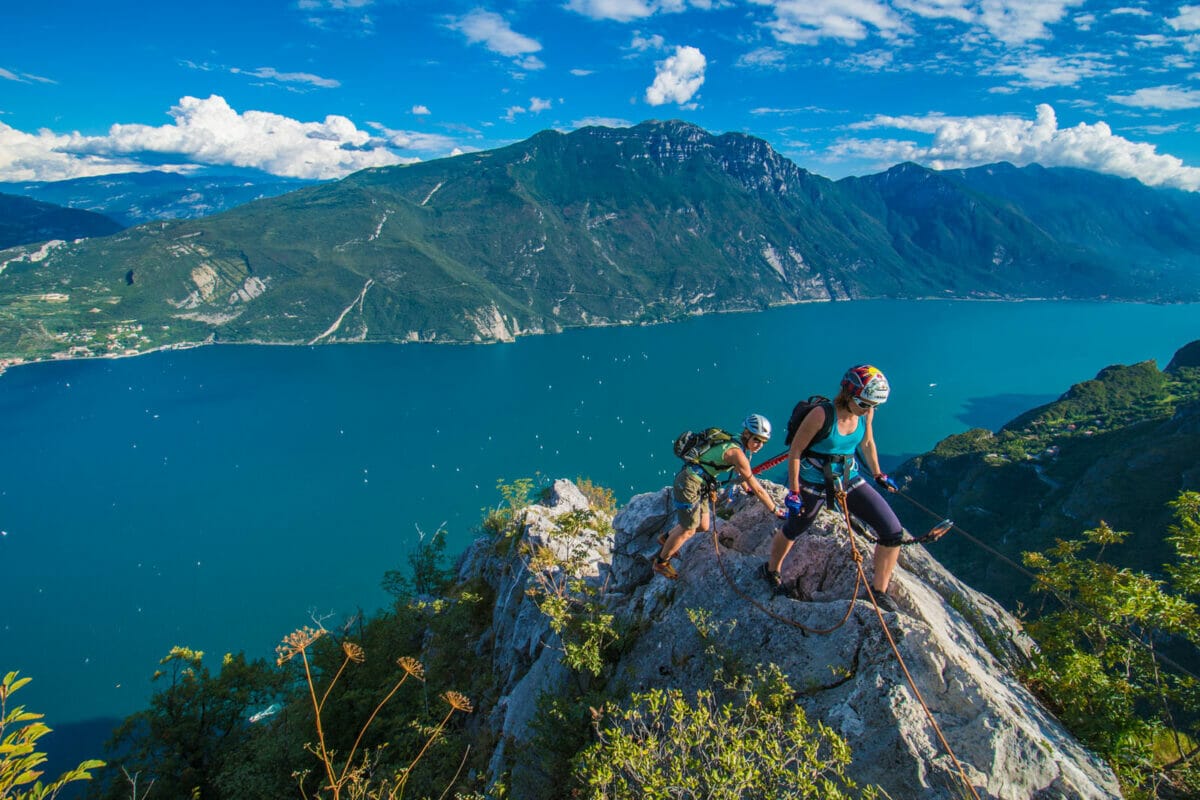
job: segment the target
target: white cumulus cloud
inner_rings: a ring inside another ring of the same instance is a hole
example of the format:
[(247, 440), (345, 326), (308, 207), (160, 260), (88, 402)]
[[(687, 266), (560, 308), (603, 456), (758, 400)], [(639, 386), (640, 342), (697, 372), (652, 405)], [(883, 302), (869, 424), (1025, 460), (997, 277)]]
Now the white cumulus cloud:
[(1035, 162), (1047, 166), (1072, 166), (1137, 179), (1149, 185), (1163, 185), (1194, 191), (1200, 190), (1200, 168), (1187, 166), (1177, 157), (1158, 153), (1153, 145), (1130, 141), (1114, 134), (1106, 123), (1080, 124), (1070, 128), (1059, 128), (1053, 107), (1041, 103), (1034, 120), (1011, 116), (952, 117), (940, 115), (896, 117), (882, 115), (850, 127), (859, 130), (890, 128), (931, 135), (933, 140), (926, 145), (891, 139), (849, 139), (838, 142), (828, 153), (835, 159), (848, 158), (872, 159), (886, 165), (906, 160), (924, 163), (936, 169), (962, 168), (1005, 160), (1020, 166)]
[(473, 44), (481, 43), (488, 49), (504, 56), (518, 57), (537, 52), (542, 49), (542, 45), (534, 39), (516, 32), (503, 17), (496, 13), (480, 9), (476, 9), (465, 16), (453, 18), (449, 27), (464, 34), (469, 42)]
[[(34, 134), (26, 133), (0, 122), (0, 181), (51, 181), (105, 174), (147, 171), (148, 167), (132, 159), (127, 158), (71, 153), (66, 151), (71, 138), (43, 129)], [(178, 166), (164, 165), (156, 168), (166, 171), (179, 171)]]
[(689, 46), (677, 46), (674, 55), (656, 63), (656, 75), (652, 85), (646, 89), (645, 98), (648, 104), (657, 106), (672, 102), (682, 105), (689, 102), (704, 82), (707, 63), (705, 56), (698, 48)]
[(431, 113), (429, 108), (424, 105), (419, 104), (413, 106), (411, 110), (411, 114), (421, 116), (428, 115)]
[(330, 114), (321, 122), (304, 122), (269, 112), (250, 110), (239, 114), (220, 95), (203, 99), (185, 96), (169, 112), (174, 122), (164, 125), (114, 124), (106, 135), (58, 134), (44, 130), (32, 135), (0, 124), (0, 176), (5, 180), (50, 180), (148, 169), (142, 159), (150, 158), (158, 168), (182, 170), (197, 164), (255, 168), (280, 176), (320, 179), (339, 178), (359, 169), (410, 162), (416, 159), (401, 157), (380, 140), (357, 128), (349, 118)]

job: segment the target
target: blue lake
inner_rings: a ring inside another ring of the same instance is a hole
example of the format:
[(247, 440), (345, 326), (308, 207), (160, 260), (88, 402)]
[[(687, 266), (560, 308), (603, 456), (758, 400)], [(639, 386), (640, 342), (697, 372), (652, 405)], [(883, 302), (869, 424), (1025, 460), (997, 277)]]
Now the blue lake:
[(34, 677), (21, 700), (56, 724), (133, 711), (145, 705), (157, 661), (176, 643), (207, 651), (212, 668), (228, 650), (268, 657), (284, 634), (323, 615), (334, 625), (358, 609), (370, 612), (388, 603), (378, 584), (384, 570), (403, 566), (420, 533), (446, 526), (454, 553), (472, 539), (483, 509), (497, 504), (497, 479), (585, 476), (613, 488), (620, 499), (667, 484), (677, 465), (670, 446), (680, 430), (716, 424), (734, 430), (749, 411), (764, 413), (781, 429), (794, 401), (812, 393), (832, 394), (845, 367), (870, 361), (888, 373), (894, 398), (877, 416), (877, 436), (887, 467), (971, 426), (995, 427), (1110, 364), (1156, 359), (1162, 367), (1178, 347), (1200, 336), (1198, 307), (1039, 302), (997, 303), (875, 301), (797, 306), (760, 313), (710, 316), (657, 327), (582, 330), (491, 346), (365, 345), (294, 347), (220, 346), (113, 361), (61, 362), (20, 367), (0, 378), (0, 562), (4, 574), (0, 624), (0, 668)]

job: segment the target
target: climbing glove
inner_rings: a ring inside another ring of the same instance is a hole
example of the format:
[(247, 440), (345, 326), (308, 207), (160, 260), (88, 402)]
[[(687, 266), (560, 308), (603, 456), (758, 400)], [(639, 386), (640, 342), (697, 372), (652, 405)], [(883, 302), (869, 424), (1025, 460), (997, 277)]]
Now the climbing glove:
[(803, 509), (803, 501), (799, 494), (792, 492), (788, 492), (785, 498), (784, 504), (787, 510), (787, 516), (790, 518), (799, 516)]
[(885, 473), (880, 473), (875, 475), (874, 479), (878, 486), (891, 492), (899, 492), (899, 486), (895, 480)]

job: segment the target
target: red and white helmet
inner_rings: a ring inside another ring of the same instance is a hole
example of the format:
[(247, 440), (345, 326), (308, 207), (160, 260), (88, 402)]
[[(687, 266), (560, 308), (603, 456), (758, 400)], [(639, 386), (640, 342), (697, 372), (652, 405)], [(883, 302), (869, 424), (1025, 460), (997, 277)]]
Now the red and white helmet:
[(852, 396), (874, 405), (878, 405), (886, 402), (890, 393), (890, 386), (884, 374), (874, 366), (868, 365), (860, 365), (849, 368), (844, 375), (841, 384)]

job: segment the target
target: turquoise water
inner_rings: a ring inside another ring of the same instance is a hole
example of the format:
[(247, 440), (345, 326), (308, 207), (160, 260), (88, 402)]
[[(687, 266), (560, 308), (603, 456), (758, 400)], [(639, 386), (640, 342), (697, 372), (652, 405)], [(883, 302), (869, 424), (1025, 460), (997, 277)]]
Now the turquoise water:
[(1163, 367), (1176, 348), (1200, 336), (1198, 307), (1049, 303), (877, 302), (806, 305), (752, 314), (710, 316), (659, 327), (584, 330), (491, 346), (352, 345), (318, 347), (211, 347), (115, 361), (61, 362), (16, 368), (0, 380), (0, 560), (4, 601), (0, 608), (0, 671), (15, 669), (34, 677), (22, 700), (58, 723), (129, 712), (144, 705), (157, 661), (176, 643), (206, 650), (213, 668), (226, 650), (268, 656), (283, 635), (321, 615), (333, 626), (358, 609), (370, 612), (388, 602), (378, 583), (384, 570), (400, 566), (420, 535), (446, 525), (455, 553), (471, 539), (483, 508), (497, 503), (496, 481), (526, 476), (587, 477), (614, 488), (620, 499), (667, 484), (677, 464), (670, 447), (679, 430), (717, 424), (734, 429), (750, 411), (766, 413), (780, 428), (797, 397), (834, 392), (845, 366), (867, 360), (883, 368), (893, 383), (893, 399), (877, 416), (877, 435), (886, 467), (972, 425), (994, 427), (1111, 364), (1156, 358)]

